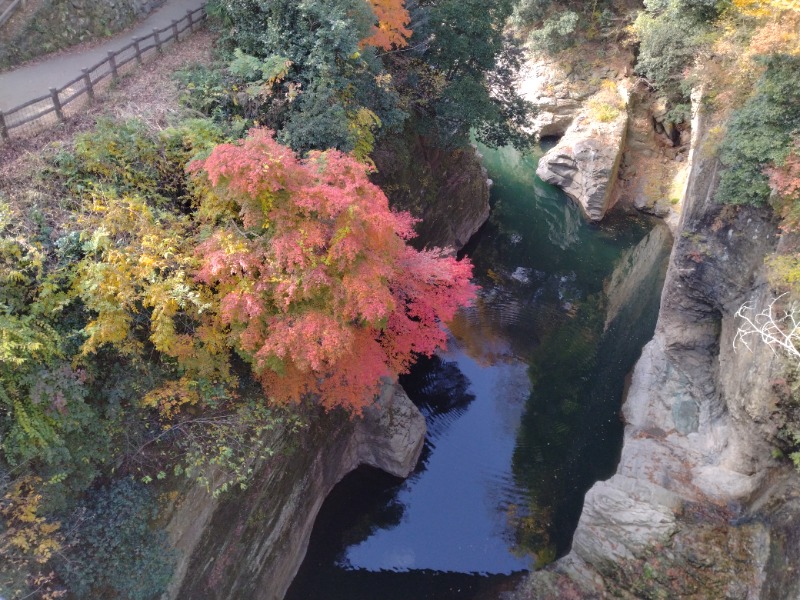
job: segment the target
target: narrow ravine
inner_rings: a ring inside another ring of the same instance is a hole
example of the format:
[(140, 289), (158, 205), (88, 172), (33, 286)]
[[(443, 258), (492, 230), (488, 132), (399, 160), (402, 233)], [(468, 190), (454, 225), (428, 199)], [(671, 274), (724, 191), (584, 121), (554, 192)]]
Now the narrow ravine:
[(482, 289), (477, 303), (450, 324), (450, 350), (420, 364), (401, 383), (429, 420), (426, 448), (414, 474), (404, 483), (370, 469), (357, 470), (336, 487), (320, 513), (305, 561), (287, 595), (287, 600), (386, 599), (489, 599), (512, 587), (520, 574), (567, 553), (587, 488), (614, 472), (622, 441), (621, 402), (626, 376), (654, 329), (671, 239), (664, 224), (633, 215), (611, 215), (600, 225), (588, 225), (564, 194), (534, 177), (538, 154), (524, 155), (510, 149), (481, 149), (493, 183), (491, 219), (464, 250), (474, 261), (476, 278)]

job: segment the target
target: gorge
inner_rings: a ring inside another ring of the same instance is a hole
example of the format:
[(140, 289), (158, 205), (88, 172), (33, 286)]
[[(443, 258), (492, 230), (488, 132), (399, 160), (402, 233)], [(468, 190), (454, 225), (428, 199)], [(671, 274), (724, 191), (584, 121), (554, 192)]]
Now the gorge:
[[(0, 598), (338, 600), (517, 600), (605, 598), (773, 599), (800, 598), (800, 391), (800, 368), (766, 333), (781, 335), (798, 312), (800, 205), (800, 10), (786, 0), (557, 2), (549, 0), (303, 0), (213, 1), (208, 7), (210, 28), (111, 88), (108, 96), (52, 131), (0, 146)], [(107, 3), (126, 18), (158, 3)]]

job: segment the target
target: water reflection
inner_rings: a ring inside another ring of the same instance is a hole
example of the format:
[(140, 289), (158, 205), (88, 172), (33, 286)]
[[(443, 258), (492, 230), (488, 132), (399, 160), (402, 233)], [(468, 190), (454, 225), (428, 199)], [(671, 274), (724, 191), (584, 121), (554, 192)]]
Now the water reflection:
[[(537, 156), (523, 156), (511, 150), (482, 150), (494, 184), (492, 218), (465, 250), (472, 257), (481, 291), (477, 302), (448, 325), (453, 339), (449, 352), (422, 363), (401, 382), (429, 420), (429, 434), (422, 462), (407, 482), (388, 481), (369, 492), (379, 499), (359, 509), (359, 516), (328, 516), (328, 504), (316, 527), (310, 554), (288, 596), (290, 600), (343, 597), (322, 594), (322, 590), (348, 590), (348, 599), (387, 597), (384, 576), (391, 574), (392, 593), (402, 589), (406, 598), (489, 598), (509, 574), (544, 564), (568, 550), (586, 489), (613, 472), (621, 445), (622, 425), (618, 415), (625, 377), (654, 328), (669, 243), (667, 231), (640, 217), (613, 217), (600, 226), (587, 224), (566, 196), (534, 177)], [(372, 472), (350, 477), (336, 492), (352, 498), (362, 492), (363, 479), (376, 479)], [(357, 511), (352, 502), (342, 502), (346, 514)]]
[(508, 506), (518, 504), (521, 499), (511, 471), (514, 437), (528, 390), (527, 365), (518, 361), (483, 366), (465, 354), (454, 341), (450, 351), (442, 356), (442, 367), (455, 365), (470, 384), (470, 393), (474, 398), (467, 410), (443, 413), (430, 412), (431, 400), (425, 387), (418, 387), (411, 381), (406, 382), (415, 397), (421, 398), (431, 426), (430, 442), (432, 451), (425, 462), (425, 468), (401, 487), (396, 498), (405, 508), (401, 524), (376, 532), (366, 542), (348, 548), (340, 562), (341, 567), (376, 571), (424, 569), (447, 572), (510, 573), (528, 568), (531, 560), (516, 555), (510, 550), (505, 516)]

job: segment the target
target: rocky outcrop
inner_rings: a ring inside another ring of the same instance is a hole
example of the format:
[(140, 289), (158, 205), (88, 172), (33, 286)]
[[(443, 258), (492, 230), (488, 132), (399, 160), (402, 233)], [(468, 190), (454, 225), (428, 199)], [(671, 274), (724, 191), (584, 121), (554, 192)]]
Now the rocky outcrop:
[(628, 50), (613, 44), (609, 46), (599, 43), (596, 47), (586, 44), (555, 57), (548, 54), (533, 54), (522, 67), (516, 86), (518, 94), (533, 105), (535, 113), (526, 130), (538, 138), (563, 136), (585, 106), (588, 99), (597, 93), (604, 81), (621, 81), (630, 75), (633, 56)]
[[(800, 551), (795, 532), (800, 530), (800, 486), (796, 472), (775, 460), (771, 453), (778, 427), (777, 408), (781, 404), (774, 385), (785, 369), (780, 357), (762, 344), (737, 352), (732, 348), (737, 329), (736, 310), (747, 300), (761, 310), (771, 299), (763, 274), (764, 256), (776, 248), (777, 230), (768, 209), (723, 207), (713, 200), (720, 165), (712, 152), (697, 152), (691, 169), (680, 227), (669, 266), (656, 333), (637, 363), (623, 408), (626, 425), (622, 455), (615, 476), (590, 488), (569, 555), (548, 569), (534, 575), (519, 592), (517, 598), (605, 597), (758, 598), (798, 598), (799, 577), (785, 577), (785, 565), (795, 562)], [(699, 117), (693, 124), (693, 147), (703, 147), (706, 128)]]
[(627, 127), (627, 112), (608, 104), (611, 112), (609, 120), (599, 120), (589, 111), (582, 112), (571, 125), (555, 147), (550, 150), (540, 159), (536, 174), (546, 182), (559, 187), (582, 208), (586, 216), (593, 221), (601, 220), (611, 205), (612, 194), (623, 149)]
[(470, 146), (454, 149), (443, 148), (412, 132), (410, 127), (404, 136), (387, 136), (372, 154), (378, 170), (374, 180), (387, 195), (393, 208), (408, 211), (419, 220), (415, 228), (419, 235), (411, 244), (420, 247), (439, 247), (457, 250), (464, 246), (489, 217), (489, 198), (490, 182), (476, 150)]
[(344, 475), (363, 464), (379, 468), (399, 477), (406, 477), (416, 465), (425, 438), (425, 420), (399, 386), (387, 386), (377, 404), (365, 410), (363, 418), (353, 421), (342, 414), (323, 414), (312, 420), (309, 427), (296, 432), (277, 431), (270, 442), (276, 456), (259, 467), (248, 490), (230, 495), (218, 502), (203, 490), (196, 487), (188, 493), (173, 513), (168, 530), (180, 554), (177, 571), (168, 598), (276, 600), (282, 599), (303, 559), (317, 513), (331, 489)]

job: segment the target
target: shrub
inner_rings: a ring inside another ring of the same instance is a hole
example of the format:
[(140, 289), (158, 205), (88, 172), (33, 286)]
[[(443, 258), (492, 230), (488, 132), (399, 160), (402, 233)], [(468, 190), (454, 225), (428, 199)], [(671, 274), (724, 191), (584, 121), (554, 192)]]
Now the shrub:
[(66, 533), (65, 547), (57, 564), (57, 571), (74, 595), (81, 598), (125, 598), (131, 600), (150, 600), (164, 592), (172, 574), (175, 557), (168, 547), (165, 531), (154, 531), (149, 524), (157, 515), (157, 506), (151, 490), (127, 477), (90, 494), (85, 505), (74, 513), (64, 529)]
[(543, 23), (542, 27), (533, 31), (530, 35), (528, 41), (534, 48), (542, 50), (550, 54), (554, 54), (564, 50), (576, 43), (574, 34), (578, 25), (580, 19), (579, 15), (575, 12), (567, 10), (556, 17), (549, 18)]
[(766, 70), (756, 86), (755, 94), (733, 115), (721, 147), (721, 160), (727, 168), (721, 176), (716, 195), (717, 200), (724, 203), (762, 205), (770, 198), (771, 190), (765, 168), (770, 165), (783, 165), (790, 153), (793, 145), (793, 136), (800, 132), (800, 87), (797, 83), (800, 78), (800, 56), (775, 55), (765, 59)]
[(687, 85), (685, 81), (685, 71), (693, 63), (706, 31), (704, 25), (683, 9), (680, 2), (646, 2), (647, 10), (640, 13), (634, 24), (634, 29), (640, 41), (639, 53), (636, 65), (636, 72), (647, 79), (653, 86), (668, 97), (673, 105), (685, 100), (688, 95)]

